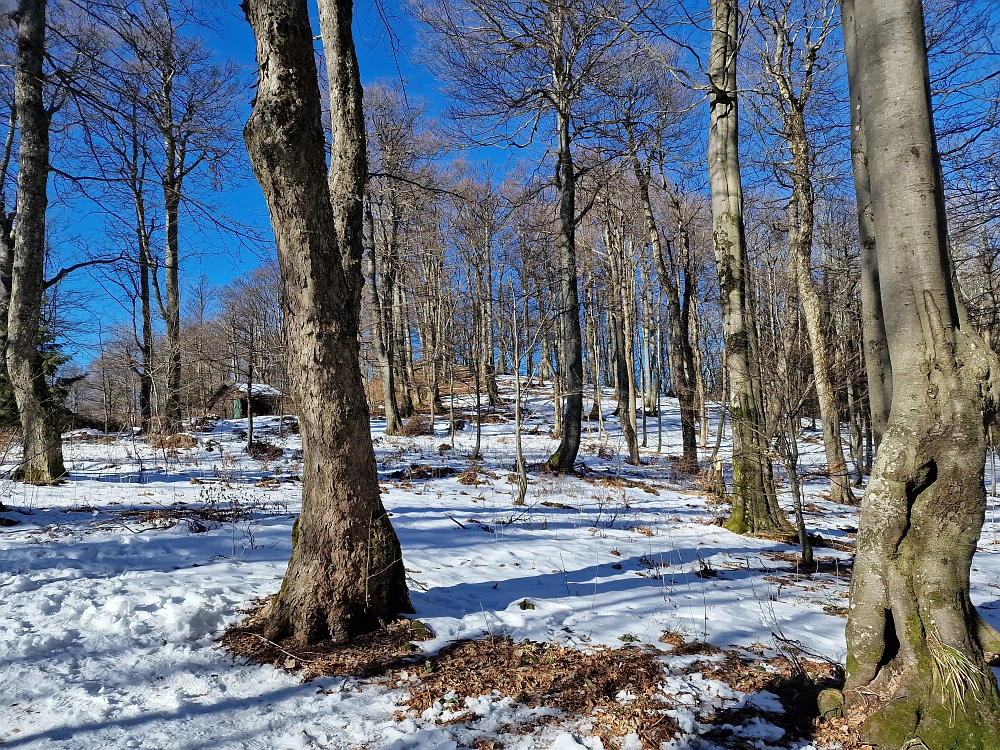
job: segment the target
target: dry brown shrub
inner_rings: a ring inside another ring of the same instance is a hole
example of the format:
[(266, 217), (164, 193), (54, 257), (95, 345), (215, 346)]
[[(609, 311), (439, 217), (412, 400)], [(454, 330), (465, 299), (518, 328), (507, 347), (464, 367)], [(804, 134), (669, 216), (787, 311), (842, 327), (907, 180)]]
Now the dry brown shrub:
[(499, 475), (477, 466), (473, 466), (460, 474), (456, 479), (460, 483), (467, 486), (475, 486), (477, 487), (481, 484), (490, 484), (490, 479), (494, 480), (499, 479)]
[(262, 441), (255, 441), (247, 446), (246, 452), (250, 457), (260, 461), (272, 461), (282, 457), (284, 452), (281, 447)]
[(422, 415), (417, 415), (405, 421), (400, 430), (400, 435), (404, 437), (412, 437), (428, 435), (432, 435), (430, 419)]
[(506, 416), (499, 413), (489, 413), (485, 414), (482, 414), (479, 423), (482, 424), (506, 424), (511, 420)]
[(156, 435), (151, 438), (151, 444), (153, 448), (160, 449), (185, 450), (194, 448), (198, 446), (198, 439), (190, 434), (184, 433), (176, 433), (168, 436), (160, 435)]

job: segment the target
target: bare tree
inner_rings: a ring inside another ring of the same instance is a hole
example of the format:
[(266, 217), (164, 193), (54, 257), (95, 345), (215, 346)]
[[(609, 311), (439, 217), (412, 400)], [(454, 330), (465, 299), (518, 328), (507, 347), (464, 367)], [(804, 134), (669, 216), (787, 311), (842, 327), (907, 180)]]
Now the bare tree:
[[(86, 114), (99, 114), (105, 121), (86, 129), (97, 166), (114, 191), (123, 191), (133, 205), (133, 215), (128, 223), (136, 234), (135, 269), (140, 278), (143, 337), (142, 352), (147, 363), (151, 357), (148, 325), (151, 295), (165, 322), (165, 370), (164, 427), (168, 432), (179, 429), (182, 413), (181, 282), (182, 207), (190, 214), (206, 213), (207, 206), (194, 199), (193, 183), (204, 177), (217, 186), (223, 178), (236, 141), (235, 124), (236, 103), (240, 86), (238, 70), (231, 62), (218, 63), (201, 38), (191, 33), (201, 22), (197, 5), (177, 0), (140, 0), (124, 10), (116, 3), (101, 9), (106, 27), (114, 32), (109, 61), (99, 68), (83, 98), (86, 102)], [(163, 240), (162, 261), (154, 251), (154, 238)], [(158, 272), (162, 266), (164, 283), (161, 291)]]
[(732, 514), (726, 525), (733, 532), (787, 537), (794, 531), (777, 504), (765, 430), (759, 371), (756, 325), (748, 304), (746, 285), (747, 257), (738, 143), (738, 106), (736, 72), (736, 57), (739, 37), (738, 8), (735, 0), (712, 0), (712, 43), (708, 69), (710, 116), (709, 149), (708, 155), (715, 250), (720, 285), (725, 342), (725, 360), (730, 386), (729, 410), (733, 439)]
[(761, 91), (780, 119), (779, 137), (789, 159), (778, 160), (777, 168), (787, 173), (791, 188), (787, 208), (789, 255), (798, 285), (798, 297), (803, 310), (812, 353), (815, 389), (822, 420), (824, 445), (831, 482), (830, 500), (840, 503), (856, 503), (850, 487), (850, 478), (842, 447), (838, 402), (833, 383), (833, 350), (828, 341), (819, 286), (813, 276), (812, 254), (814, 242), (816, 199), (817, 191), (814, 182), (814, 135), (810, 117), (824, 74), (831, 64), (828, 40), (835, 26), (836, 3), (831, 0), (773, 0), (758, 3), (757, 28), (761, 40), (758, 57), (768, 85)]
[(367, 168), (361, 83), (351, 30), (352, 0), (320, 0), (320, 16), (331, 102), (331, 165), (327, 173), (319, 91), (307, 6), (304, 0), (249, 0), (244, 6), (257, 41), (258, 92), (245, 134), (250, 159), (269, 206), (281, 267), (292, 395), (299, 410), (304, 452), (302, 513), (293, 527), (292, 556), (281, 590), (268, 607), (265, 634), (270, 639), (290, 636), (303, 641), (342, 640), (379, 627), (380, 621), (411, 610), (399, 542), (381, 502), (367, 404), (359, 366), (359, 333), (363, 246), (363, 194)]
[(614, 53), (640, 11), (623, 0), (607, 0), (588, 6), (568, 0), (534, 0), (513, 4), (500, 0), (427, 0), (418, 4), (419, 17), (427, 24), (436, 54), (430, 66), (452, 83), (448, 90), (463, 106), (452, 111), (452, 117), (473, 132), (473, 140), (529, 145), (547, 119), (555, 140), (555, 169), (553, 183), (558, 196), (559, 320), (558, 343), (563, 404), (560, 445), (548, 462), (553, 469), (567, 471), (573, 468), (580, 445), (583, 404), (583, 358), (576, 262), (577, 186), (582, 170), (574, 161), (574, 144), (588, 132), (586, 110), (596, 83), (610, 68), (623, 63)]

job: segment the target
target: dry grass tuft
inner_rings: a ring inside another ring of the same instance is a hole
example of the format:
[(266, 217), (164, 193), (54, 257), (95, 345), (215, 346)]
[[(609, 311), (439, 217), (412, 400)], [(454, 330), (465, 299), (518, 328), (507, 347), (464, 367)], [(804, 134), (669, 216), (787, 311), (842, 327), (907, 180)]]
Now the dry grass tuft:
[(412, 437), (428, 435), (432, 435), (430, 419), (422, 415), (417, 415), (407, 420), (406, 420), (400, 429), (400, 435), (404, 437)]
[(163, 449), (184, 450), (194, 448), (198, 446), (198, 439), (190, 434), (184, 433), (176, 433), (168, 436), (160, 435), (156, 435), (151, 438), (151, 444), (154, 449)]

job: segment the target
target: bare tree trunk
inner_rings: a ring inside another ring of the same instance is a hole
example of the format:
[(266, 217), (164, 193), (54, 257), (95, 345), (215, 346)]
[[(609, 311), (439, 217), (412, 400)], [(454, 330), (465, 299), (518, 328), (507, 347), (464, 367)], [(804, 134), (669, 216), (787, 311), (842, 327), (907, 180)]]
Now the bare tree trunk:
[[(816, 393), (823, 425), (823, 441), (831, 483), (830, 501), (852, 504), (856, 502), (850, 486), (850, 478), (842, 447), (838, 404), (832, 381), (830, 351), (822, 319), (822, 307), (818, 289), (812, 275), (812, 251), (814, 231), (814, 209), (815, 199), (811, 174), (811, 158), (804, 116), (800, 110), (804, 105), (804, 98), (795, 99), (789, 95), (790, 101), (786, 101), (785, 135), (792, 157), (792, 196), (789, 202), (789, 248), (810, 345)], [(811, 66), (806, 75), (811, 75)]]
[(23, 456), (14, 478), (33, 483), (49, 483), (65, 475), (57, 402), (46, 382), (40, 348), (41, 315), (45, 284), (44, 276), (50, 117), (43, 100), (46, 12), (46, 0), (21, 0), (17, 12), (17, 44), (15, 68), (15, 105), (20, 126), (19, 167), (5, 358), (20, 415), (23, 434)]
[(792, 190), (797, 194), (790, 203), (789, 242), (793, 260), (800, 302), (810, 344), (816, 393), (822, 422), (824, 447), (831, 482), (830, 501), (852, 504), (856, 502), (850, 487), (850, 476), (844, 456), (840, 432), (839, 410), (831, 375), (830, 349), (823, 326), (821, 301), (811, 274), (812, 210), (811, 185), (806, 188), (800, 185)]
[(699, 446), (702, 450), (707, 449), (710, 431), (709, 418), (708, 396), (704, 378), (698, 318), (698, 308), (697, 301), (693, 295), (690, 313), (690, 326), (694, 366), (697, 412), (700, 424), (699, 437)]
[(772, 466), (768, 457), (760, 393), (755, 325), (748, 311), (745, 273), (746, 255), (742, 192), (738, 148), (738, 108), (736, 78), (736, 54), (738, 35), (738, 8), (735, 0), (712, 0), (712, 44), (709, 65), (710, 100), (709, 173), (712, 196), (714, 245), (720, 283), (726, 367), (729, 375), (731, 400), (729, 410), (733, 439), (732, 514), (726, 525), (732, 532), (787, 537), (795, 531), (778, 505), (774, 489)]
[(576, 176), (570, 148), (570, 122), (568, 112), (557, 113), (558, 146), (558, 164), (556, 181), (559, 192), (559, 214), (560, 226), (558, 246), (559, 254), (559, 344), (565, 404), (562, 414), (562, 428), (560, 445), (548, 461), (550, 468), (557, 471), (572, 471), (580, 447), (583, 403), (583, 368), (576, 267), (575, 234), (576, 224), (575, 182)]
[(629, 454), (629, 463), (639, 465), (640, 461), (636, 430), (633, 422), (634, 412), (634, 403), (631, 399), (635, 389), (630, 386), (627, 345), (625, 326), (621, 316), (613, 313), (610, 321), (615, 344), (616, 384), (617, 411), (622, 432), (625, 439)]
[[(512, 288), (511, 298), (512, 304), (512, 316), (515, 323), (512, 327), (513, 341), (513, 362), (515, 373), (515, 455), (517, 475), (518, 494), (513, 504), (520, 506), (525, 505), (528, 486), (527, 468), (523, 452), (522, 431), (523, 427), (522, 386), (520, 369), (522, 356), (519, 332), (520, 328), (518, 321), (517, 300)], [(523, 322), (525, 335), (531, 345), (527, 327), (528, 321), (526, 313)], [(527, 312), (527, 297), (524, 301), (525, 313)]]
[(470, 457), (473, 461), (481, 460), (482, 416), (481, 381), (480, 368), (476, 362), (474, 369), (476, 420), (476, 430), (475, 434), (476, 438), (473, 451)]
[(859, 89), (869, 168), (881, 298), (893, 377), (892, 408), (862, 507), (847, 627), (848, 658), (845, 692), (850, 705), (868, 715), (861, 739), (880, 748), (922, 747), (945, 750), (985, 750), (1000, 747), (1000, 698), (996, 677), (984, 658), (984, 649), (1000, 651), (1000, 637), (981, 620), (969, 598), (970, 568), (985, 517), (984, 469), (986, 446), (983, 412), (996, 410), (998, 360), (964, 318), (951, 270), (943, 194), (931, 108), (922, 6), (920, 0), (856, 0), (854, 13), (844, 13), (845, 24), (853, 17), (856, 38), (850, 60), (852, 85)]
[(139, 292), (141, 323), (141, 343), (139, 347), (141, 358), (138, 375), (140, 384), (140, 410), (141, 428), (145, 433), (151, 429), (153, 414), (153, 377), (154, 337), (152, 323), (152, 303), (150, 291), (150, 283), (151, 265), (149, 261), (149, 249), (147, 244), (140, 248), (139, 274), (140, 278)]
[(380, 276), (377, 271), (378, 265), (375, 237), (374, 219), (370, 207), (366, 206), (365, 212), (369, 241), (369, 282), (374, 320), (372, 326), (372, 342), (381, 375), (384, 409), (386, 421), (385, 435), (398, 435), (402, 424), (396, 399), (393, 355), (391, 291), (394, 285), (395, 268), (389, 263)]
[(359, 364), (359, 326), (363, 244), (363, 194), (366, 166), (361, 87), (351, 31), (351, 0), (320, 0), (320, 22), (327, 62), (332, 116), (332, 157), (328, 179), (311, 29), (305, 0), (248, 0), (243, 6), (256, 37), (259, 81), (253, 112), (245, 130), (248, 152), (269, 207), (281, 265), (285, 330), (289, 352), (289, 381), (299, 411), (304, 453), (302, 511), (293, 528), (291, 561), (280, 591), (268, 608), (265, 637), (276, 639), (288, 636), (307, 642), (339, 641), (378, 628), (381, 621), (411, 610), (398, 538), (381, 503), (366, 400)]
[(173, 78), (175, 71), (173, 60), (173, 47), (169, 44), (162, 49), (165, 56), (161, 71), (161, 126), (164, 143), (164, 160), (161, 185), (164, 204), (165, 268), (166, 303), (164, 310), (166, 357), (166, 390), (165, 419), (168, 432), (175, 432), (180, 428), (181, 416), (180, 284), (179, 279), (179, 209), (181, 197), (184, 149), (179, 146), (175, 132), (173, 104)]
[(166, 306), (165, 319), (166, 367), (167, 373), (165, 414), (168, 431), (175, 433), (180, 427), (182, 413), (181, 404), (181, 367), (180, 320), (179, 243), (178, 220), (180, 196), (178, 188), (169, 180), (164, 182), (166, 237), (165, 266)]
[[(640, 186), (639, 191), (646, 227), (660, 279), (667, 296), (667, 316), (670, 375), (672, 388), (679, 401), (682, 432), (682, 456), (678, 468), (683, 471), (698, 471), (695, 399), (694, 360), (690, 337), (690, 307), (692, 300), (692, 278), (687, 233), (680, 215), (681, 208), (679, 196), (673, 203), (678, 213), (677, 227), (683, 246), (678, 250), (685, 255), (679, 262), (674, 258), (672, 242), (666, 241), (669, 264), (665, 261), (660, 235), (655, 219), (649, 193), (649, 174), (642, 166), (633, 147), (632, 167)], [(674, 277), (678, 266), (682, 266), (684, 281), (684, 289)]]

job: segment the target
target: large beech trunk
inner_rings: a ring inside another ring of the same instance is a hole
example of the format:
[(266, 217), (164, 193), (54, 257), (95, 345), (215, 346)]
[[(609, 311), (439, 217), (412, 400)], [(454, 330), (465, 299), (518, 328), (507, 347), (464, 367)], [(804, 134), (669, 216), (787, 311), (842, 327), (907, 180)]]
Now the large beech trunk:
[(763, 422), (756, 331), (749, 312), (745, 284), (746, 251), (738, 145), (738, 107), (736, 81), (736, 51), (738, 36), (738, 8), (735, 0), (712, 0), (712, 40), (709, 68), (710, 127), (708, 156), (713, 218), (713, 238), (719, 276), (725, 350), (725, 363), (730, 379), (730, 413), (733, 442), (732, 514), (726, 525), (731, 531), (771, 536), (792, 536), (794, 530), (777, 503)]
[(862, 507), (847, 629), (848, 651), (846, 693), (848, 704), (868, 714), (862, 738), (880, 748), (929, 748), (933, 750), (990, 750), (1000, 747), (1000, 696), (995, 675), (984, 659), (984, 648), (998, 650), (997, 635), (979, 617), (969, 598), (970, 567), (984, 520), (985, 414), (996, 410), (998, 361), (975, 330), (966, 325), (950, 268), (943, 194), (931, 112), (922, 7), (919, 0), (857, 0), (843, 22), (854, 20), (855, 42), (849, 62), (860, 99), (869, 170), (881, 300), (892, 371), (891, 411)]
[(66, 474), (63, 460), (58, 405), (46, 382), (40, 350), (41, 311), (44, 292), (45, 233), (49, 166), (49, 115), (43, 103), (43, 69), (46, 15), (46, 0), (21, 0), (17, 12), (18, 25), (15, 73), (15, 103), (20, 129), (19, 168), (5, 356), (8, 374), (17, 402), (23, 433), (23, 459), (14, 476), (26, 482), (48, 483)]
[(291, 559), (281, 589), (266, 613), (265, 636), (273, 639), (289, 636), (303, 641), (342, 640), (376, 628), (383, 620), (410, 609), (399, 543), (379, 496), (375, 459), (369, 433), (369, 415), (359, 365), (359, 320), (362, 285), (362, 198), (366, 169), (360, 81), (351, 33), (351, 0), (321, 0), (320, 7), (333, 117), (332, 164), (328, 182), (312, 36), (305, 0), (247, 0), (243, 7), (256, 36), (259, 71), (258, 95), (244, 133), (253, 168), (267, 201), (276, 238), (284, 292), (284, 315), (292, 395), (299, 409), (304, 456), (302, 512), (293, 529)]

